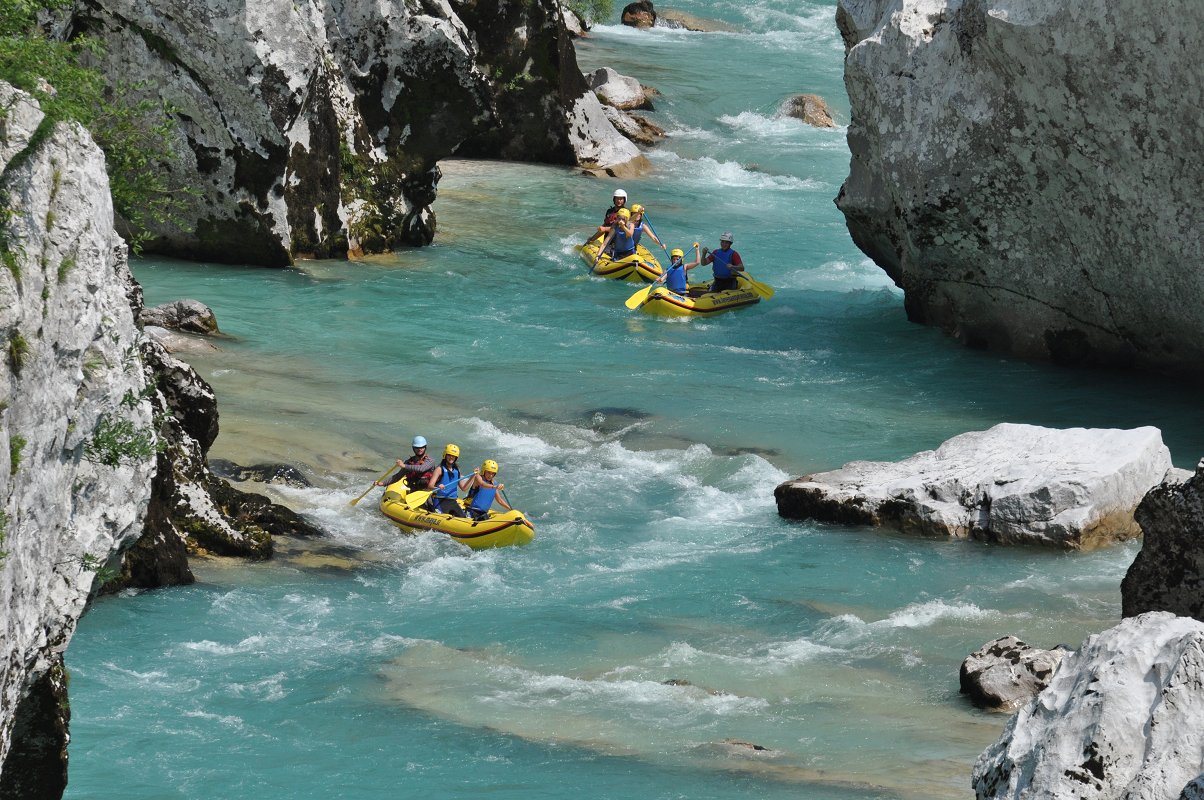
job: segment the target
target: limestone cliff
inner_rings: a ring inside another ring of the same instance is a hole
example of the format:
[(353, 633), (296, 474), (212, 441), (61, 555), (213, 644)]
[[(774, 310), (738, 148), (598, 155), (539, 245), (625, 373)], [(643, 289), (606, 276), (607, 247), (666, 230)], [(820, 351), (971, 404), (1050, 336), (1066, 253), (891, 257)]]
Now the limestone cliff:
[[(42, 114), (30, 97), (0, 83), (3, 134), (0, 138), (0, 191), (4, 195), (3, 266), (0, 270), (0, 332), (6, 353), (0, 361), (0, 519), (5, 555), (0, 563), (0, 657), (0, 763), (5, 763), (20, 702), (57, 666), (96, 580), (97, 568), (140, 536), (155, 467), (152, 408), (138, 347), (140, 336), (126, 296), (128, 272), (124, 245), (114, 231), (104, 159), (84, 130), (75, 125), (42, 126)], [(17, 777), (6, 767), (0, 776), (9, 796), (24, 796), (12, 786)]]
[(135, 322), (142, 292), (129, 274), (125, 245), (116, 234), (103, 155), (82, 127), (49, 123), (31, 97), (0, 82), (0, 395), (0, 625), (0, 799), (58, 797), (66, 778), (67, 708), (62, 656), (89, 598), (108, 577), (106, 587), (152, 587), (193, 581), (185, 556), (188, 547), (259, 558), (271, 555), (271, 533), (314, 534), (319, 532), (290, 511), (257, 496), (237, 491), (209, 471), (205, 455), (218, 430), (214, 393), (193, 370), (144, 337)]
[(251, 0), (232, 4), (208, 0), (80, 0), (66, 35), (86, 33), (106, 44), (100, 65), (114, 84), (139, 80), (134, 96), (168, 101), (176, 110), (174, 179), (197, 190), (181, 229), (161, 227), (149, 250), (191, 258), (281, 266), (302, 255), (325, 257), (429, 243), (435, 232), (434, 203), (440, 173), (437, 164), (469, 143), (471, 154), (610, 168), (641, 157), (605, 120), (582, 80), (557, 0), (508, 0), (487, 4), (458, 0), (315, 0)]
[(855, 242), (904, 289), (907, 314), (916, 322), (940, 327), (972, 346), (1069, 363), (1129, 364), (1199, 373), (1204, 369), (1204, 180), (1204, 128), (1198, 123), (1204, 85), (1197, 54), (1204, 48), (1204, 6), (1194, 0), (1172, 0), (1153, 8), (1135, 0), (840, 0), (836, 17), (846, 45), (845, 81), (851, 105), (851, 169), (837, 199)]

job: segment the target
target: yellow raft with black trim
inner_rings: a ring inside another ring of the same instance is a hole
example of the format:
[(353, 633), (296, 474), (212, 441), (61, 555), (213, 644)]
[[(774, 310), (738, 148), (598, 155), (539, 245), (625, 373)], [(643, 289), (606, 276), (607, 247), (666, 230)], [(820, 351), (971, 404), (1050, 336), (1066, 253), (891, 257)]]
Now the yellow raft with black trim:
[(642, 312), (658, 316), (674, 317), (693, 316), (705, 316), (758, 303), (762, 298), (750, 289), (743, 287), (711, 293), (707, 291), (709, 284), (690, 284), (685, 293), (676, 293), (661, 285), (650, 290), (645, 300), (637, 307)]
[(594, 261), (600, 251), (602, 240), (596, 240), (578, 248), (582, 258), (591, 268), (592, 273), (601, 277), (650, 283), (660, 277), (663, 271), (661, 265), (649, 250), (639, 243), (634, 254), (615, 261), (608, 255), (603, 255), (595, 265)]
[(479, 521), (431, 511), (425, 508), (411, 509), (405, 502), (407, 488), (403, 479), (386, 487), (379, 504), (381, 512), (394, 524), (406, 532), (413, 533), (424, 530), (432, 530), (447, 534), (453, 539), (473, 549), (485, 549), (508, 546), (526, 545), (534, 539), (534, 527), (522, 512), (515, 510), (500, 512), (491, 511), (487, 516)]

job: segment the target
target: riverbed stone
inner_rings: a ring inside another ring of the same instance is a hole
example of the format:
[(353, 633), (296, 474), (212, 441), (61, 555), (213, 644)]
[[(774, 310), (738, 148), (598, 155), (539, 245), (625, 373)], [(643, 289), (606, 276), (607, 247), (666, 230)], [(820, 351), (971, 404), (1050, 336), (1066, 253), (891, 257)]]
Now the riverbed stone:
[(215, 313), (205, 304), (193, 299), (181, 299), (143, 310), (139, 316), (141, 324), (205, 335), (213, 334), (219, 332)]
[(899, 462), (853, 461), (840, 469), (801, 477), (779, 485), (775, 491), (779, 514), (789, 518), (893, 528), (907, 533), (975, 539), (1001, 544), (1036, 544), (1068, 549), (1089, 549), (1141, 535), (1132, 513), (1147, 491), (1160, 482), (1171, 466), (1170, 455), (1157, 428), (1117, 429), (1051, 429), (1038, 426), (1004, 423), (987, 430), (962, 434), (945, 442), (937, 450), (921, 452)]
[(836, 199), (854, 242), (903, 289), (906, 313), (913, 322), (935, 326), (972, 347), (1069, 364), (1140, 366), (1178, 373), (1204, 373), (1204, 209), (1204, 129), (1198, 117), (1204, 102), (1204, 71), (1198, 67), (1204, 36), (1199, 0), (1169, 0), (1154, 7), (1141, 0), (1032, 2), (1009, 0), (839, 0), (836, 19), (845, 41), (845, 83), (850, 103), (850, 171)]
[(798, 119), (814, 127), (829, 128), (835, 127), (835, 123), (832, 118), (830, 108), (823, 98), (815, 94), (797, 94), (784, 101), (779, 111), (781, 115)]
[(1204, 772), (1204, 655), (1204, 623), (1167, 612), (1152, 612), (1124, 620), (1113, 628), (1088, 638), (1079, 650), (1066, 656), (1047, 688), (1014, 716), (997, 742), (983, 752), (973, 768), (972, 785), (978, 800), (1073, 798), (1080, 800), (1159, 800), (1184, 796), (1187, 786)]
[(653, 105), (646, 90), (637, 79), (621, 74), (609, 67), (602, 67), (587, 75), (587, 83), (603, 103), (625, 111), (640, 109), (653, 110)]
[(650, 0), (638, 0), (625, 6), (621, 14), (621, 21), (623, 25), (640, 28), (651, 28), (656, 24), (657, 14), (653, 4)]
[(1064, 645), (1048, 650), (1033, 647), (1014, 636), (1008, 635), (987, 643), (966, 658), (961, 665), (959, 677), (961, 693), (967, 695), (975, 706), (995, 711), (1013, 711), (1029, 701), (1047, 686), (1058, 666), (1069, 651)]
[(735, 26), (719, 20), (703, 18), (687, 12), (675, 9), (661, 9), (656, 12), (657, 16), (656, 24), (661, 27), (673, 29), (683, 29), (696, 32), (733, 32), (739, 30)]

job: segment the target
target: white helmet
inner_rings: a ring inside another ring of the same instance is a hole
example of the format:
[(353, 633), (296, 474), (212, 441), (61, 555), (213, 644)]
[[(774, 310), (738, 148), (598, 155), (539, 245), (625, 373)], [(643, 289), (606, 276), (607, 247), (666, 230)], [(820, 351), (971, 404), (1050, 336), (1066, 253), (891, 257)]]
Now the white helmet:
[(719, 240), (721, 243), (725, 241), (730, 243), (734, 241), (730, 232), (725, 232), (720, 235)]
[(627, 199), (627, 194), (623, 189), (618, 189), (614, 191), (613, 196), (614, 198), (618, 198)]
[(427, 447), (427, 442), (423, 436), (419, 435), (413, 438), (412, 443), (412, 447), (414, 448)]

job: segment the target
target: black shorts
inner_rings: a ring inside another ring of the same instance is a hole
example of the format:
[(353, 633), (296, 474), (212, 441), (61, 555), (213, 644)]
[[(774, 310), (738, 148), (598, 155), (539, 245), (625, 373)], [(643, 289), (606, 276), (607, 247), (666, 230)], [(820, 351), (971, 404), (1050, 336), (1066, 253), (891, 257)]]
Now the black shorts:
[(466, 517), (467, 513), (455, 498), (438, 498), (433, 495), (428, 501), (427, 506), (430, 510), (440, 513), (448, 514), (455, 517)]
[(720, 278), (716, 277), (710, 287), (710, 292), (715, 292), (738, 288), (738, 283), (737, 278), (733, 277), (725, 278)]

